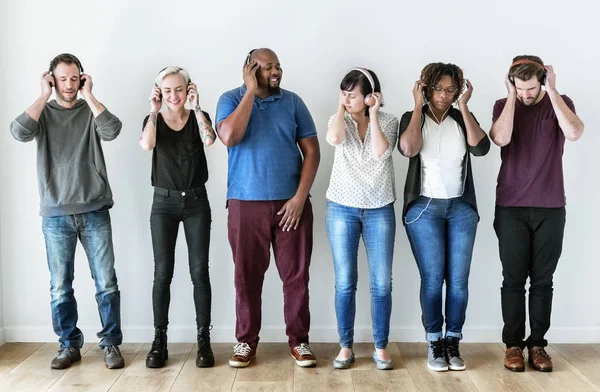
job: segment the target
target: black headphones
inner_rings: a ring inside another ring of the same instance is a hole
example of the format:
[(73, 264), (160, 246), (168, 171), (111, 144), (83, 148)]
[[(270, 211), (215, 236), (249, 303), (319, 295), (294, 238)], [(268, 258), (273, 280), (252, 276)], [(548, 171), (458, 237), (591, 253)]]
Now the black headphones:
[[(84, 70), (79, 59), (75, 56), (71, 54), (67, 53), (63, 53), (56, 56), (50, 63), (48, 71), (50, 74), (55, 69), (58, 64), (62, 62), (74, 63), (79, 67), (80, 74), (84, 74)], [(80, 82), (79, 89), (83, 88), (85, 83), (85, 79), (80, 78)], [(52, 84), (51, 82), (51, 87), (55, 87)]]
[(531, 64), (536, 66), (540, 68), (544, 71), (541, 77), (541, 78), (538, 79), (542, 86), (544, 86), (546, 81), (547, 71), (543, 64), (540, 64), (539, 62), (531, 60), (526, 59), (523, 59), (513, 62), (509, 68), (509, 73), (508, 77), (510, 82), (514, 85), (515, 85), (514, 77), (512, 73), (511, 72), (512, 68), (518, 65), (525, 64)]
[(248, 52), (248, 53), (245, 60), (244, 66), (248, 65), (250, 63), (251, 57), (254, 51), (258, 50), (255, 48)]

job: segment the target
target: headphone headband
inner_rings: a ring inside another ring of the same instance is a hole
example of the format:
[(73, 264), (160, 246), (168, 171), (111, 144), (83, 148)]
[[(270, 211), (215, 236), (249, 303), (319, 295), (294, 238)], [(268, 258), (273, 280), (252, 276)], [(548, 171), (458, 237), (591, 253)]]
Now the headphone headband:
[(375, 83), (372, 76), (368, 70), (364, 68), (360, 67), (356, 67), (354, 68), (353, 68), (349, 71), (358, 71), (365, 75), (369, 82), (371, 86), (371, 92), (374, 93), (375, 93)]
[(69, 53), (63, 53), (54, 57), (50, 63), (49, 70), (49, 72), (52, 72), (53, 68), (55, 68), (60, 62), (64, 62), (65, 60), (69, 60), (75, 63), (78, 67), (80, 71), (80, 73), (84, 73), (84, 70), (82, 65), (79, 59), (75, 56)]
[(544, 65), (536, 61), (531, 60), (527, 59), (523, 59), (515, 61), (514, 61), (509, 68), (509, 78), (510, 82), (514, 85), (515, 84), (514, 77), (511, 71), (514, 67), (523, 64), (531, 64), (536, 66), (542, 70), (544, 72), (543, 73), (540, 80), (539, 78), (541, 85), (545, 85), (547, 71)]
[(540, 68), (540, 69), (545, 70), (545, 66), (536, 61), (526, 59), (522, 59), (514, 62), (513, 62), (509, 68), (509, 71), (514, 67), (518, 65), (525, 64), (531, 64), (535, 65)]

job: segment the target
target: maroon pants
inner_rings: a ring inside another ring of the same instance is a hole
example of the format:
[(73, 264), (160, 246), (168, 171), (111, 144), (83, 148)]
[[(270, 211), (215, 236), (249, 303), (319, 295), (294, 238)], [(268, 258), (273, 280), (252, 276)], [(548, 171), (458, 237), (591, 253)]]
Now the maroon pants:
[(283, 215), (276, 215), (287, 200), (263, 201), (244, 201), (232, 199), (228, 201), (228, 235), (235, 265), (234, 280), (236, 292), (236, 339), (240, 342), (254, 344), (258, 343), (261, 324), (262, 289), (265, 274), (270, 262), (270, 249), (272, 245), (278, 273), (283, 283), (284, 313), (287, 334), (290, 347), (294, 347), (302, 343), (308, 343), (308, 335), (310, 326), (309, 297), (308, 289), (310, 260), (313, 244), (313, 220), (312, 205), (307, 197), (298, 229), (284, 232), (278, 225)]

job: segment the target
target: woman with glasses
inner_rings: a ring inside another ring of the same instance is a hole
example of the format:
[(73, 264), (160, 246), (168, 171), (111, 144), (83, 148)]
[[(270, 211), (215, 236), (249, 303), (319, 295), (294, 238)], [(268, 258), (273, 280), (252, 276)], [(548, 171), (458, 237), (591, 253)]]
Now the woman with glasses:
[(392, 267), (396, 222), (393, 204), (396, 199), (392, 155), (397, 140), (398, 120), (395, 116), (379, 111), (382, 104), (382, 99), (379, 80), (373, 71), (362, 68), (355, 68), (345, 75), (340, 85), (339, 99), (336, 113), (330, 118), (326, 140), (336, 149), (329, 187), (327, 191), (326, 227), (333, 257), (335, 276), (335, 307), (341, 350), (332, 363), (335, 369), (347, 369), (355, 359), (353, 349), (354, 326), (356, 305), (355, 298), (358, 276), (357, 257), (360, 237), (362, 236), (366, 251), (371, 295), (371, 313), (375, 348), (372, 357), (378, 369), (393, 369), (393, 362), (386, 350), (388, 339), (392, 301), (391, 294)]
[[(205, 185), (208, 178), (208, 171), (204, 148), (213, 144), (215, 136), (208, 114), (200, 109), (197, 87), (191, 81), (188, 72), (178, 67), (166, 67), (158, 73), (150, 97), (150, 114), (145, 118), (139, 144), (146, 151), (152, 150), (152, 172), (151, 179), (154, 190), (153, 202), (150, 221), (154, 261), (154, 281), (152, 295), (155, 335), (152, 347), (146, 358), (146, 366), (150, 368), (162, 368), (168, 358), (167, 339), (168, 312), (170, 301), (170, 286), (173, 275), (175, 259), (175, 248), (180, 222), (183, 222), (189, 257), (189, 269), (193, 286), (193, 293), (196, 315), (198, 347), (195, 364), (199, 367), (210, 367), (214, 365), (214, 357), (210, 346), (211, 290), (209, 275), (209, 250), (211, 211)], [(187, 101), (192, 110), (184, 108)], [(159, 112), (164, 102), (166, 110)]]
[[(399, 148), (402, 155), (410, 158), (404, 193), (403, 221), (421, 277), (420, 297), (423, 323), (428, 343), (428, 368), (433, 371), (464, 370), (465, 364), (459, 353), (459, 344), (465, 319), (468, 297), (468, 281), (473, 248), (479, 218), (477, 210), (470, 155), (481, 156), (486, 154), (490, 147), (489, 139), (467, 107), (473, 91), (471, 83), (463, 77), (463, 71), (455, 64), (431, 63), (422, 70), (420, 80), (416, 81), (413, 90), (415, 105), (414, 110), (405, 113), (401, 119), (399, 133)], [(445, 307), (442, 303), (442, 287), (446, 283)], [(444, 335), (443, 330), (444, 318), (446, 322)], [(459, 108), (452, 107), (455, 102)]]

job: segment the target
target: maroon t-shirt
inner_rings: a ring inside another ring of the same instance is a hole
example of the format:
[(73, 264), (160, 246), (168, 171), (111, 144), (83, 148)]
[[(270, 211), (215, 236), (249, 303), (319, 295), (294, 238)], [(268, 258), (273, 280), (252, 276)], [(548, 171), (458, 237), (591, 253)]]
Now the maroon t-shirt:
[[(517, 99), (515, 108), (513, 132), (510, 143), (500, 149), (502, 162), (497, 181), (496, 198), (496, 205), (503, 206), (542, 207), (553, 208), (564, 207), (566, 203), (563, 174), (562, 157), (564, 149), (565, 137), (560, 127), (548, 94), (544, 94), (540, 102), (532, 106), (526, 106)], [(496, 101), (493, 111), (493, 123), (499, 118), (506, 103), (506, 98)], [(561, 96), (570, 109), (575, 112), (572, 100), (565, 95)]]

